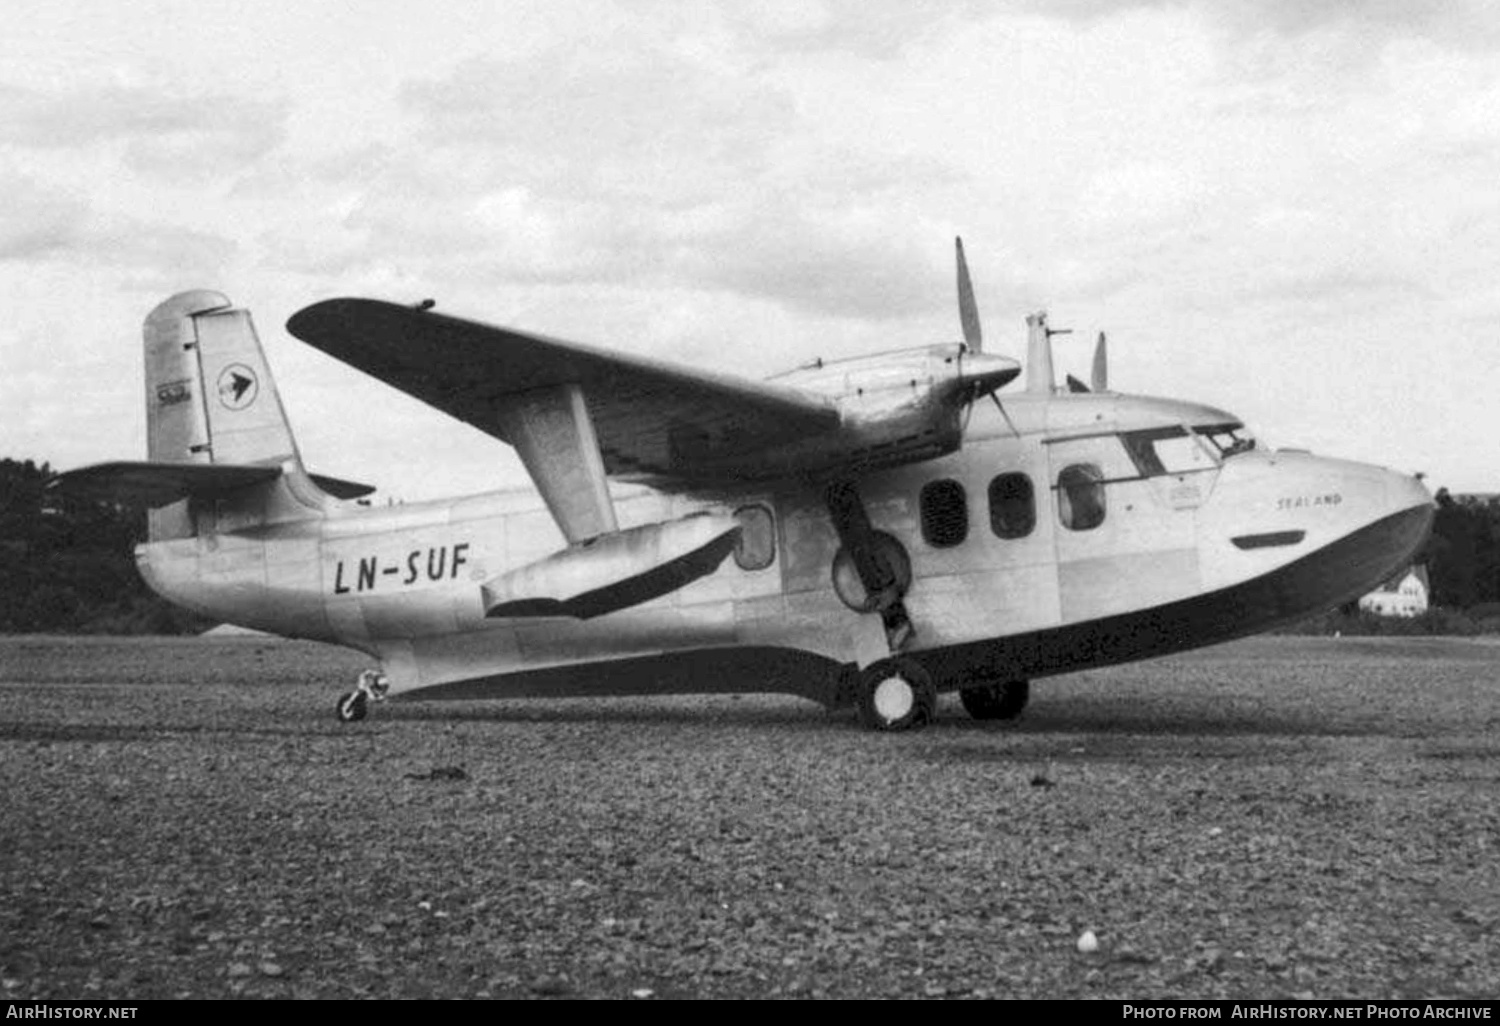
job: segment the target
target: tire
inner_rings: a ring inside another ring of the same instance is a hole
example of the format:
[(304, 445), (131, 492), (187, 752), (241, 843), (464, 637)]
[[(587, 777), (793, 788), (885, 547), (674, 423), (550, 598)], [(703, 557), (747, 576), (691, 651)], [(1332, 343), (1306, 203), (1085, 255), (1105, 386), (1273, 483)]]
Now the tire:
[(965, 709), (973, 719), (982, 721), (993, 720), (1014, 720), (1020, 716), (1029, 698), (1029, 680), (1006, 681), (984, 686), (960, 689), (960, 698)]
[(365, 694), (359, 691), (353, 691), (342, 696), (336, 706), (336, 716), (339, 721), (345, 723), (361, 721), (366, 717), (368, 710), (368, 703)]
[(933, 719), (936, 705), (936, 692), (931, 676), (918, 662), (904, 657), (892, 657), (875, 662), (860, 673), (858, 688), (858, 705), (861, 722), (869, 729), (891, 732), (921, 728)]

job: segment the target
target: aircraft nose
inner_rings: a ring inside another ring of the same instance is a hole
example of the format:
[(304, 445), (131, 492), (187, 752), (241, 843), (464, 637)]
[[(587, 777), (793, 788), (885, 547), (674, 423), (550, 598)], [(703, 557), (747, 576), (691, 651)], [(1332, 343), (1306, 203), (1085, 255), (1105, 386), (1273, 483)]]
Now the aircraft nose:
[(1397, 511), (1415, 507), (1431, 507), (1435, 510), (1433, 497), (1418, 476), (1400, 473), (1393, 471), (1387, 471), (1387, 497), (1392, 509)]
[(1355, 532), (1356, 537), (1367, 538), (1376, 552), (1388, 552), (1389, 569), (1386, 576), (1410, 564), (1427, 541), (1438, 509), (1432, 494), (1416, 475), (1383, 469), (1386, 489), (1385, 510), (1373, 509), (1370, 525)]
[(1411, 562), (1427, 538), (1435, 511), (1431, 495), (1417, 477), (1372, 465), (1284, 451), (1241, 455), (1228, 459), (1204, 519), (1212, 539), (1206, 542), (1203, 570), (1206, 583), (1226, 584), (1263, 574), (1275, 579), (1285, 599), (1285, 613), (1321, 611), (1368, 592)]
[[(1341, 532), (1352, 542), (1360, 541), (1372, 560), (1383, 550), (1391, 573), (1409, 561), (1427, 537), (1435, 510), (1432, 496), (1417, 476), (1374, 465), (1308, 456), (1306, 462), (1286, 461), (1291, 480), (1305, 482), (1305, 492), (1315, 497), (1325, 491), (1335, 506), (1325, 524), (1335, 537)], [(1306, 515), (1305, 507), (1298, 508), (1295, 498), (1287, 511), (1294, 516)]]

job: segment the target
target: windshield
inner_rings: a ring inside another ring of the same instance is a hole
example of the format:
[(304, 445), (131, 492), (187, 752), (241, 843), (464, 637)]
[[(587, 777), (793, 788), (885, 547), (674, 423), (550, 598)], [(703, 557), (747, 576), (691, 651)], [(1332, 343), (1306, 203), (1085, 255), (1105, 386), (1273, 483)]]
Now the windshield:
[(1165, 427), (1122, 433), (1121, 439), (1140, 473), (1147, 477), (1209, 469), (1216, 466), (1217, 462), (1207, 449), (1193, 438), (1184, 427)]
[(1194, 426), (1191, 435), (1185, 426), (1169, 426), (1122, 433), (1120, 437), (1140, 473), (1145, 476), (1155, 476), (1188, 473), (1214, 469), (1225, 459), (1254, 448), (1255, 441), (1240, 424)]
[(1218, 424), (1220, 425), (1195, 426), (1194, 430), (1199, 436), (1208, 440), (1218, 451), (1221, 457), (1225, 458), (1252, 450), (1256, 447), (1255, 437), (1241, 424)]

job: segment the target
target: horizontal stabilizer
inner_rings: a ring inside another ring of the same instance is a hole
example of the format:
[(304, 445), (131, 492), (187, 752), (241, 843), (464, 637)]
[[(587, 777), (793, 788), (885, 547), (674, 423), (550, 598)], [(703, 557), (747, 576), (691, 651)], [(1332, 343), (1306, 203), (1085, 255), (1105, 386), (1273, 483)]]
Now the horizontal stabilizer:
[(50, 486), (80, 497), (153, 508), (166, 506), (185, 498), (216, 498), (253, 484), (273, 480), (283, 472), (279, 466), (174, 463), (145, 461), (117, 461), (88, 466), (59, 475)]
[[(76, 497), (157, 509), (189, 497), (211, 499), (223, 497), (241, 488), (276, 479), (283, 472), (279, 466), (221, 464), (194, 464), (156, 461), (117, 461), (91, 465), (61, 474), (50, 485)], [(313, 473), (309, 476), (322, 491), (338, 499), (354, 499), (373, 493), (375, 487)]]
[(482, 601), (488, 617), (531, 617), (564, 616), (587, 619), (637, 605), (674, 591), (716, 570), (740, 539), (740, 526), (733, 516), (718, 514), (697, 514), (671, 522), (650, 524), (600, 536), (488, 581), (482, 588)]

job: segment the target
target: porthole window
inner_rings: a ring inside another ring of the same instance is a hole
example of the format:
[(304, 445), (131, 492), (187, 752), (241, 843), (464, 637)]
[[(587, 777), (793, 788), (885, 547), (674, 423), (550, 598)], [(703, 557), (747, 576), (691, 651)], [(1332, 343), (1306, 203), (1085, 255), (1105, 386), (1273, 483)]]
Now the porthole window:
[(1017, 539), (1029, 535), (1035, 527), (1036, 514), (1034, 490), (1030, 477), (1023, 473), (1007, 473), (998, 476), (991, 481), (988, 492), (991, 528), (996, 536), (1006, 539)]
[(1106, 513), (1106, 502), (1102, 471), (1096, 464), (1073, 464), (1064, 468), (1058, 475), (1057, 486), (1059, 519), (1064, 527), (1077, 531), (1089, 530), (1097, 527), (1104, 521)]
[(734, 549), (734, 558), (737, 566), (744, 570), (753, 571), (764, 569), (771, 565), (775, 557), (775, 531), (774, 520), (769, 509), (761, 505), (751, 505), (736, 509), (735, 516), (741, 528), (740, 538)]
[(945, 479), (928, 483), (920, 493), (920, 513), (922, 536), (928, 544), (936, 548), (952, 547), (960, 544), (966, 539), (968, 528), (967, 498), (963, 486), (955, 480)]

